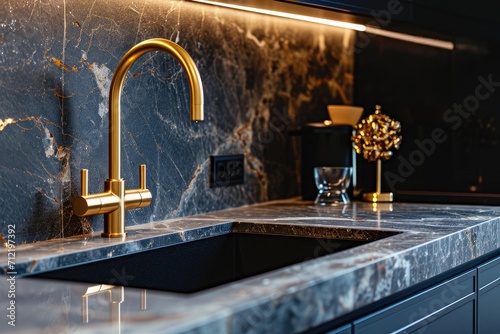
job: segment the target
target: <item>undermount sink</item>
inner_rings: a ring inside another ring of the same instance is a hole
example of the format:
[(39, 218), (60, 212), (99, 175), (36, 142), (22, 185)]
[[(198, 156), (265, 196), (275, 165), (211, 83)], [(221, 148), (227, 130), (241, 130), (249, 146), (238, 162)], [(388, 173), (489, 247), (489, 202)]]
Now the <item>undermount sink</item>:
[(39, 274), (31, 276), (103, 284), (109, 284), (182, 293), (192, 293), (326, 255), (348, 249), (400, 233), (396, 231), (389, 231), (347, 228), (259, 223), (233, 223), (231, 232), (136, 253)]

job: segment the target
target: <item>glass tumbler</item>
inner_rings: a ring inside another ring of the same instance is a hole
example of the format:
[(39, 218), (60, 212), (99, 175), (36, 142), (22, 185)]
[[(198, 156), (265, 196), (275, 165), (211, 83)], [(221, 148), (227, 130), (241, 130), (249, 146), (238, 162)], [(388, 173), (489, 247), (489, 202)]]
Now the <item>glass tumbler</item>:
[(316, 185), (318, 189), (318, 194), (314, 203), (317, 205), (327, 206), (325, 205), (347, 204), (351, 202), (346, 191), (350, 183), (352, 171), (352, 167), (327, 167), (314, 167), (314, 177)]

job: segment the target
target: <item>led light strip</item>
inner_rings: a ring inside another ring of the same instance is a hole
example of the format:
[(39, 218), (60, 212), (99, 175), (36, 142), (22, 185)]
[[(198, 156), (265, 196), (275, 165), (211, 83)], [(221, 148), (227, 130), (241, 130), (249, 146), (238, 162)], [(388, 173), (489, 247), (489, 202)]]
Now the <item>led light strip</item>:
[(360, 31), (366, 30), (366, 27), (364, 25), (345, 22), (308, 16), (277, 11), (264, 9), (221, 2), (216, 1), (204, 0), (193, 0), (193, 1), (206, 4), (215, 5), (228, 8), (235, 9), (257, 13), (280, 17), (285, 18), (289, 18), (307, 22), (318, 23), (326, 25), (349, 29)]
[(374, 34), (381, 36), (410, 42), (449, 50), (454, 50), (454, 45), (452, 42), (412, 35), (390, 31), (372, 27), (368, 26), (364, 32)]
[(218, 6), (228, 8), (263, 14), (285, 18), (289, 18), (302, 21), (316, 23), (364, 32), (386, 37), (429, 46), (450, 50), (454, 50), (454, 45), (452, 42), (412, 35), (390, 31), (368, 26), (340, 21), (296, 14), (247, 6), (209, 0), (191, 0), (195, 2)]

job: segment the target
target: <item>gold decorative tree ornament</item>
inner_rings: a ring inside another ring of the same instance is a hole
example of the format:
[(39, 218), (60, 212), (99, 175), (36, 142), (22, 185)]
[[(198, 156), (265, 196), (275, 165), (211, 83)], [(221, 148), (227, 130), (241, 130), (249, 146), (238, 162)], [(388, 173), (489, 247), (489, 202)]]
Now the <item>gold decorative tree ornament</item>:
[(382, 106), (376, 105), (375, 113), (362, 120), (354, 127), (354, 131), (351, 140), (353, 141), (355, 150), (358, 154), (362, 154), (365, 159), (369, 161), (377, 161), (376, 192), (363, 194), (363, 200), (373, 202), (393, 202), (393, 192), (385, 193), (381, 193), (381, 161), (390, 159), (393, 154), (392, 150), (399, 149), (402, 140), (401, 131), (401, 123), (380, 112)]

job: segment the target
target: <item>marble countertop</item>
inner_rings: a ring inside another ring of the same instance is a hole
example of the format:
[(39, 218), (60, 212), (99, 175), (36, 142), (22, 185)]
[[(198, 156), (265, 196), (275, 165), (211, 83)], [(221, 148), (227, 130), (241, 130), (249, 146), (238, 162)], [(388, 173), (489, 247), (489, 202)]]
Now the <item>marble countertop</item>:
[[(485, 206), (446, 205), (394, 203), (377, 205), (355, 202), (349, 205), (336, 207), (317, 207), (308, 202), (290, 199), (189, 217), (162, 221), (129, 227), (126, 240), (102, 239), (99, 233), (16, 246), (13, 262), (16, 275), (9, 275), (0, 281), (0, 290), (3, 295), (1, 308), (6, 315), (0, 323), (0, 329), (16, 333), (108, 333), (113, 332), (130, 333), (137, 332), (174, 333), (289, 333), (303, 331), (339, 317), (500, 248), (500, 208)], [(95, 284), (24, 277), (31, 274), (184, 242), (230, 232), (236, 222), (249, 222), (277, 226), (308, 227), (321, 226), (353, 231), (392, 231), (400, 233), (347, 250), (310, 260), (200, 292), (185, 294), (125, 287), (121, 294), (120, 313), (108, 302), (116, 297), (111, 293), (94, 293), (88, 299), (88, 323), (82, 323), (82, 293), (97, 289)], [(8, 249), (1, 249), (0, 263), (3, 273), (13, 271), (8, 268)], [(9, 313), (15, 316), (15, 327), (9, 324)]]

